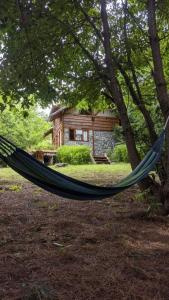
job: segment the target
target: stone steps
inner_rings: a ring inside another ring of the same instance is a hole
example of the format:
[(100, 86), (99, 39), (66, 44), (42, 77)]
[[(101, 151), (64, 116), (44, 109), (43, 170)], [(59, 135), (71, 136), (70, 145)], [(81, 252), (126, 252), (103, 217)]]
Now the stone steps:
[(93, 156), (94, 160), (96, 164), (110, 164), (110, 162), (106, 156)]

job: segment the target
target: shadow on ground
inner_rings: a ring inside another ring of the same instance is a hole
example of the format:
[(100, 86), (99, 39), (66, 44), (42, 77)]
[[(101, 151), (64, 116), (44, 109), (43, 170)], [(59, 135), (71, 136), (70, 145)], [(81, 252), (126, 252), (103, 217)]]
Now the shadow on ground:
[(133, 217), (133, 215), (145, 210), (144, 205), (133, 200), (135, 189), (129, 190), (119, 195), (115, 198), (103, 201), (85, 202), (65, 200), (43, 191), (25, 181), (19, 188), (10, 189), (6, 182), (0, 193), (0, 299), (18, 300), (23, 299), (84, 300), (141, 299), (168, 299), (169, 289), (169, 221), (168, 217), (142, 218)]

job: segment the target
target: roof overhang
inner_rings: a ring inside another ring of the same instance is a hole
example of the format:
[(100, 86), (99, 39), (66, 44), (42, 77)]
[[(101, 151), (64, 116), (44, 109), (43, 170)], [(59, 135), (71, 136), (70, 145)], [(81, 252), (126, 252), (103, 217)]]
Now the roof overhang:
[(54, 120), (64, 113), (67, 108), (65, 107), (56, 106), (52, 107), (52, 109), (49, 115), (49, 121), (53, 121)]

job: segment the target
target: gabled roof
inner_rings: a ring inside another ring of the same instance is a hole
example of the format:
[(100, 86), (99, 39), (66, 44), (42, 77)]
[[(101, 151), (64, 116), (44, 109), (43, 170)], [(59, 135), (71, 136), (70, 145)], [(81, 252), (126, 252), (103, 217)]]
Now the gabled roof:
[[(49, 121), (52, 121), (59, 117), (66, 112), (66, 111), (71, 109), (71, 107), (60, 106), (62, 105), (60, 104), (56, 104), (58, 105), (53, 105), (49, 115)], [(108, 111), (112, 111), (109, 109), (105, 110)], [(100, 113), (97, 115), (100, 115), (101, 111)]]
[(69, 108), (67, 108), (63, 106), (63, 107), (60, 105), (53, 105), (49, 115), (49, 121), (52, 121), (58, 117), (64, 112), (68, 109)]

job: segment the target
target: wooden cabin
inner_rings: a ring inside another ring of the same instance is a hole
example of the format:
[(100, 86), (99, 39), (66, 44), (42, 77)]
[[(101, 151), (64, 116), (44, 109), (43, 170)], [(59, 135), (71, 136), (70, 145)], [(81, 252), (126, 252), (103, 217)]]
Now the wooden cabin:
[(79, 111), (74, 108), (66, 108), (59, 105), (53, 106), (49, 116), (49, 120), (53, 122), (53, 126), (45, 135), (52, 134), (52, 142), (57, 148), (63, 145), (85, 145), (90, 146), (92, 150), (92, 154), (95, 156), (103, 157), (108, 151), (114, 147), (113, 129), (117, 125), (119, 125), (119, 119), (113, 116), (112, 110), (107, 110), (103, 112), (99, 112), (98, 114), (92, 113), (85, 111)]

